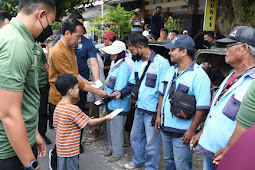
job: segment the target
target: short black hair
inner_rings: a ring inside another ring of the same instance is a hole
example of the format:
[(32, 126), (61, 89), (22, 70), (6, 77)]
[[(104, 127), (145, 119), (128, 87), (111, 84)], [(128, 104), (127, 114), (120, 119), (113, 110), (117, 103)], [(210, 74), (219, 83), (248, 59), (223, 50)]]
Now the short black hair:
[(175, 30), (170, 31), (176, 33), (178, 36), (179, 32), (180, 31), (178, 31), (174, 29)]
[(144, 26), (148, 26), (146, 27), (150, 28), (149, 24), (145, 24)]
[[(166, 28), (164, 28), (161, 30), (167, 32), (168, 35), (168, 29)], [(178, 34), (177, 33), (177, 35), (178, 35)]]
[(75, 85), (79, 83), (78, 82), (77, 78), (73, 75), (65, 73), (64, 74), (60, 74), (57, 78), (55, 82), (55, 86), (58, 91), (59, 91), (62, 96), (65, 96), (67, 94), (68, 90), (74, 88)]
[(71, 18), (78, 19), (82, 19), (84, 22), (84, 19), (81, 14), (77, 13), (70, 13), (72, 14), (68, 17)]
[[(193, 50), (187, 49), (187, 54), (190, 58), (191, 56), (192, 61), (194, 58), (194, 57), (196, 50), (195, 49)], [(186, 48), (179, 47), (179, 51), (181, 51), (185, 49)]]
[(157, 6), (156, 9), (159, 8), (163, 9), (162, 8), (161, 6)]
[(214, 32), (212, 31), (207, 31), (203, 34), (208, 36), (214, 38)]
[(61, 29), (61, 34), (64, 35), (67, 30), (70, 31), (71, 34), (75, 32), (76, 31), (76, 27), (78, 26), (82, 26), (83, 28), (83, 24), (76, 19), (72, 18), (67, 18), (67, 19), (63, 21)]
[(1, 10), (0, 11), (0, 23), (4, 21), (6, 19), (8, 19), (10, 21), (13, 16), (14, 15), (12, 15), (9, 13), (5, 11)]
[(145, 47), (148, 47), (148, 39), (140, 33), (136, 33), (132, 34), (128, 41), (128, 45), (130, 45), (136, 47), (139, 45), (141, 45)]
[(55, 1), (53, 0), (19, 0), (19, 11), (18, 9), (19, 13), (21, 11), (28, 15), (32, 14), (33, 12), (39, 8), (43, 7), (41, 6), (45, 7), (48, 12), (52, 12), (56, 10), (56, 8)]

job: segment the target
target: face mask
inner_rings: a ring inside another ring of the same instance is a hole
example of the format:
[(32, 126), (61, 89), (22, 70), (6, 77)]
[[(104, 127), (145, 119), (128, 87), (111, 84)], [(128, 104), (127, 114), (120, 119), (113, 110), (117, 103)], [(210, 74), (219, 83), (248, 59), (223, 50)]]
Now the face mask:
[(48, 26), (45, 28), (43, 28), (41, 21), (40, 23), (43, 29), (42, 33), (38, 36), (35, 40), (42, 43), (51, 35), (53, 34), (51, 26), (49, 24), (47, 17), (47, 15), (45, 15), (46, 17), (47, 23), (48, 21)]

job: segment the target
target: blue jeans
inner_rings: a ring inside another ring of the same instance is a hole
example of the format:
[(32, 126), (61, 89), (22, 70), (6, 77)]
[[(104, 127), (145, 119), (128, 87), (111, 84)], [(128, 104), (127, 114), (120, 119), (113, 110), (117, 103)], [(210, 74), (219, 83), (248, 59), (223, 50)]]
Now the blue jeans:
[(119, 157), (123, 155), (124, 154), (124, 150), (123, 146), (124, 142), (123, 130), (126, 120), (126, 115), (118, 115), (112, 120), (106, 122), (107, 128), (107, 133), (108, 147), (111, 151), (112, 149), (112, 156), (115, 157)]
[(79, 170), (78, 155), (71, 157), (59, 157), (58, 155), (58, 166), (57, 164), (58, 168), (56, 169), (61, 170)]
[(138, 166), (145, 166), (146, 170), (152, 170), (158, 169), (159, 165), (161, 141), (160, 135), (161, 134), (156, 131), (154, 126), (151, 125), (152, 115), (150, 115), (146, 114), (141, 111), (138, 111), (136, 108), (135, 115), (133, 125), (131, 132), (131, 145), (134, 152), (133, 160), (132, 160), (135, 165)]
[(163, 144), (163, 149), (165, 162), (166, 168), (168, 170), (192, 170), (192, 162), (193, 152), (194, 151), (190, 150), (189, 145), (187, 145), (183, 144), (183, 142), (182, 138), (176, 138), (172, 137), (161, 131), (161, 133)]
[(203, 163), (203, 170), (215, 170), (216, 168), (214, 163), (213, 165), (213, 160), (210, 158), (206, 156), (204, 156)]

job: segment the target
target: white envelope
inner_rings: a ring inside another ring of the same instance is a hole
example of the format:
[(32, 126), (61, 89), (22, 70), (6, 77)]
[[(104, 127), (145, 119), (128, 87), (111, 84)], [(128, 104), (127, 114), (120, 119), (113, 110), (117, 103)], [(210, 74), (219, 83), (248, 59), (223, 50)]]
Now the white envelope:
[(116, 117), (119, 113), (123, 111), (125, 109), (117, 109), (115, 110), (109, 114), (113, 117)]
[(99, 88), (103, 86), (102, 82), (99, 80), (98, 80), (94, 83), (96, 84), (91, 85), (92, 87)]

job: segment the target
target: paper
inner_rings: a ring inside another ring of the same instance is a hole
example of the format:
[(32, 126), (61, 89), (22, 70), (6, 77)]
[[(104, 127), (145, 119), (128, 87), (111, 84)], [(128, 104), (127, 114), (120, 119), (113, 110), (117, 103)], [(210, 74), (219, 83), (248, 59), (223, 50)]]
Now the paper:
[(117, 109), (115, 110), (108, 115), (110, 115), (114, 118), (115, 117), (121, 112), (125, 109)]
[(99, 88), (103, 86), (102, 82), (99, 80), (98, 80), (94, 83), (96, 84), (91, 85), (92, 87)]
[(101, 102), (100, 100), (97, 101), (93, 103), (98, 106), (99, 104), (100, 106)]

